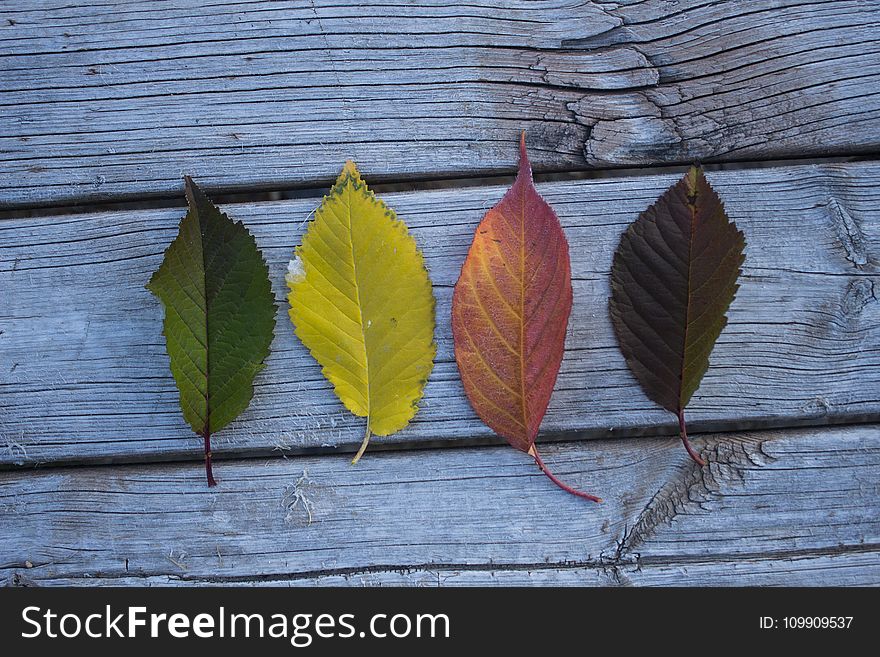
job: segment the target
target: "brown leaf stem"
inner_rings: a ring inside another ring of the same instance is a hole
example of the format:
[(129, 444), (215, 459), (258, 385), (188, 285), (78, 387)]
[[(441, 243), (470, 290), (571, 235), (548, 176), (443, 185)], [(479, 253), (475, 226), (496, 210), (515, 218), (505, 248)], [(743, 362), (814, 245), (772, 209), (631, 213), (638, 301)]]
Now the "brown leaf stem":
[(684, 409), (680, 408), (678, 411), (678, 416), (680, 433), (680, 437), (689, 455), (695, 462), (701, 466), (705, 466), (706, 462), (693, 448), (689, 442), (686, 430), (686, 424), (684, 414)]
[(554, 483), (563, 490), (571, 494), (597, 503), (601, 503), (603, 499), (578, 490), (571, 487), (560, 480), (546, 467), (539, 454), (535, 445), (532, 446), (528, 453), (533, 457), (540, 470)]
[(216, 486), (217, 482), (214, 478), (212, 468), (212, 455), (210, 439), (211, 436), (210, 431), (206, 430), (204, 434), (205, 452), (205, 466), (208, 485), (210, 487)]

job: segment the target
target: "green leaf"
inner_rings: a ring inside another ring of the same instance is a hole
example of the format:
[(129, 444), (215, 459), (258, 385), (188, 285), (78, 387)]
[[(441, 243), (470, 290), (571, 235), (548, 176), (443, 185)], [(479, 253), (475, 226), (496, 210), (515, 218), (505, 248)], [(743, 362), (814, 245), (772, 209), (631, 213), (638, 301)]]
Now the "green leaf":
[(433, 341), (435, 300), (422, 255), (402, 220), (367, 188), (353, 162), (349, 161), (314, 216), (291, 262), (288, 275), (290, 316), (300, 339), (318, 361), (340, 400), (353, 414), (367, 418), (365, 437), (352, 463), (356, 463), (366, 448), (371, 434), (386, 436), (403, 429), (415, 414), (433, 364), (436, 349)]
[(205, 440), (206, 471), (209, 486), (216, 485), (212, 474), (210, 437), (237, 417), (248, 405), (253, 395), (253, 378), (263, 367), (273, 335), (276, 309), (269, 279), (268, 268), (252, 236), (241, 222), (233, 222), (212, 203), (190, 178), (185, 177), (189, 210), (180, 223), (178, 235), (165, 252), (164, 260), (147, 285), (148, 289), (161, 300), (165, 308), (164, 330), (171, 369), (180, 394), (180, 402), (184, 417), (193, 430)]
[(614, 256), (611, 275), (610, 315), (619, 344), (629, 366), (649, 398), (678, 416), (682, 441), (693, 459), (702, 465), (703, 461), (692, 449), (687, 439), (683, 410), (698, 387), (708, 367), (710, 353), (727, 321), (726, 314), (738, 288), (737, 281), (744, 258), (745, 237), (728, 218), (720, 199), (708, 183), (701, 169), (693, 167), (682, 179), (668, 190), (627, 229)]

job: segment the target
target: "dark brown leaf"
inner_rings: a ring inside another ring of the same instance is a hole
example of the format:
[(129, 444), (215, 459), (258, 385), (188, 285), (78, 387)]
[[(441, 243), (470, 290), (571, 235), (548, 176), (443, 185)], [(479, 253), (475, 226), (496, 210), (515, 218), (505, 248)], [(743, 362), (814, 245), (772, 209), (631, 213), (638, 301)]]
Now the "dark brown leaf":
[(744, 258), (745, 237), (726, 216), (722, 203), (699, 168), (693, 167), (682, 179), (669, 189), (624, 232), (613, 260), (611, 279), (610, 315), (619, 344), (629, 366), (649, 398), (678, 416), (682, 440), (695, 461), (704, 464), (688, 443), (684, 418), (684, 409), (708, 368), (710, 352), (727, 321), (726, 314), (738, 288), (737, 281)]

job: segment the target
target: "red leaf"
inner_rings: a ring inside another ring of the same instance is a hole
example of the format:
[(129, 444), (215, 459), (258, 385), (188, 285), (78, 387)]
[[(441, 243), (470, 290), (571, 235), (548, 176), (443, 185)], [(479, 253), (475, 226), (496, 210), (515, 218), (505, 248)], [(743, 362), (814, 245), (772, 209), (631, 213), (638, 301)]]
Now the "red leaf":
[(556, 214), (534, 188), (523, 132), (520, 143), (520, 168), (515, 183), (496, 206), (488, 211), (478, 227), (454, 291), (452, 309), (452, 324), (456, 359), (466, 393), (475, 411), (486, 424), (515, 448), (531, 455), (543, 472), (562, 488), (576, 495), (598, 501), (595, 497), (573, 490), (555, 478), (543, 464), (534, 443), (551, 396), (563, 355), (565, 334), (572, 304), (571, 276), (568, 244)]
[(710, 353), (727, 320), (725, 314), (736, 293), (745, 244), (744, 236), (726, 216), (722, 203), (699, 168), (693, 167), (683, 178), (669, 189), (625, 231), (614, 257), (611, 275), (610, 315), (619, 344), (629, 366), (649, 398), (678, 416), (681, 438), (689, 454), (700, 466), (705, 464), (688, 443), (684, 415), (684, 409), (708, 368)]

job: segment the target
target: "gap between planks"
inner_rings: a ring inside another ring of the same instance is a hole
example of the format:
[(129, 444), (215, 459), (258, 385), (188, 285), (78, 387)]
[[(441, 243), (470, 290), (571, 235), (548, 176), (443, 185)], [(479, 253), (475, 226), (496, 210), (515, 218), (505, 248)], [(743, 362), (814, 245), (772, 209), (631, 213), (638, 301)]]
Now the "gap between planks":
[[(69, 205), (0, 203), (0, 220), (44, 217), (101, 212), (121, 212), (127, 210), (155, 210), (167, 208), (186, 208), (182, 175), (179, 192), (150, 194), (104, 201), (93, 200)], [(379, 175), (374, 182), (368, 174), (364, 174), (371, 189), (379, 196), (390, 193), (413, 192), (447, 189), (451, 190), (511, 184), (516, 175), (516, 169), (492, 175), (465, 178), (436, 176), (405, 178), (387, 178)], [(224, 206), (304, 199), (313, 199), (317, 205), (333, 184), (334, 179), (329, 178), (323, 182), (298, 186), (263, 188), (253, 186), (240, 190), (228, 188), (214, 190), (209, 187), (204, 190), (215, 204)], [(536, 183), (610, 179), (643, 176), (667, 175), (671, 172), (684, 173), (692, 165), (683, 163), (665, 164), (660, 163), (641, 167), (622, 166), (613, 168), (546, 170), (532, 174)], [(803, 158), (795, 156), (761, 160), (730, 160), (706, 163), (694, 162), (708, 172), (774, 168), (784, 166), (798, 166), (880, 161), (880, 151), (855, 155), (845, 154)]]
[[(113, 200), (84, 202), (70, 205), (0, 203), (0, 220), (44, 217), (55, 218), (68, 214), (79, 214), (173, 208), (186, 208), (182, 175), (179, 192), (150, 194), (117, 198)], [(402, 178), (377, 176), (375, 181), (367, 174), (363, 174), (372, 190), (379, 196), (390, 193), (413, 192), (446, 189), (450, 190), (511, 184), (516, 175), (516, 169), (472, 177), (453, 177), (433, 176)], [(322, 182), (305, 183), (301, 186), (262, 188), (254, 185), (240, 190), (233, 187), (204, 189), (214, 203), (221, 206), (305, 199), (315, 200), (316, 208), (335, 180), (329, 178)], [(691, 165), (686, 163), (658, 164), (639, 167), (618, 166), (613, 168), (546, 170), (533, 173), (534, 182), (540, 183), (666, 175), (671, 172), (684, 174)], [(841, 154), (806, 158), (795, 156), (761, 160), (737, 159), (706, 163), (694, 162), (708, 172), (763, 169), (790, 166), (821, 165), (880, 161), (880, 151), (857, 154)]]

